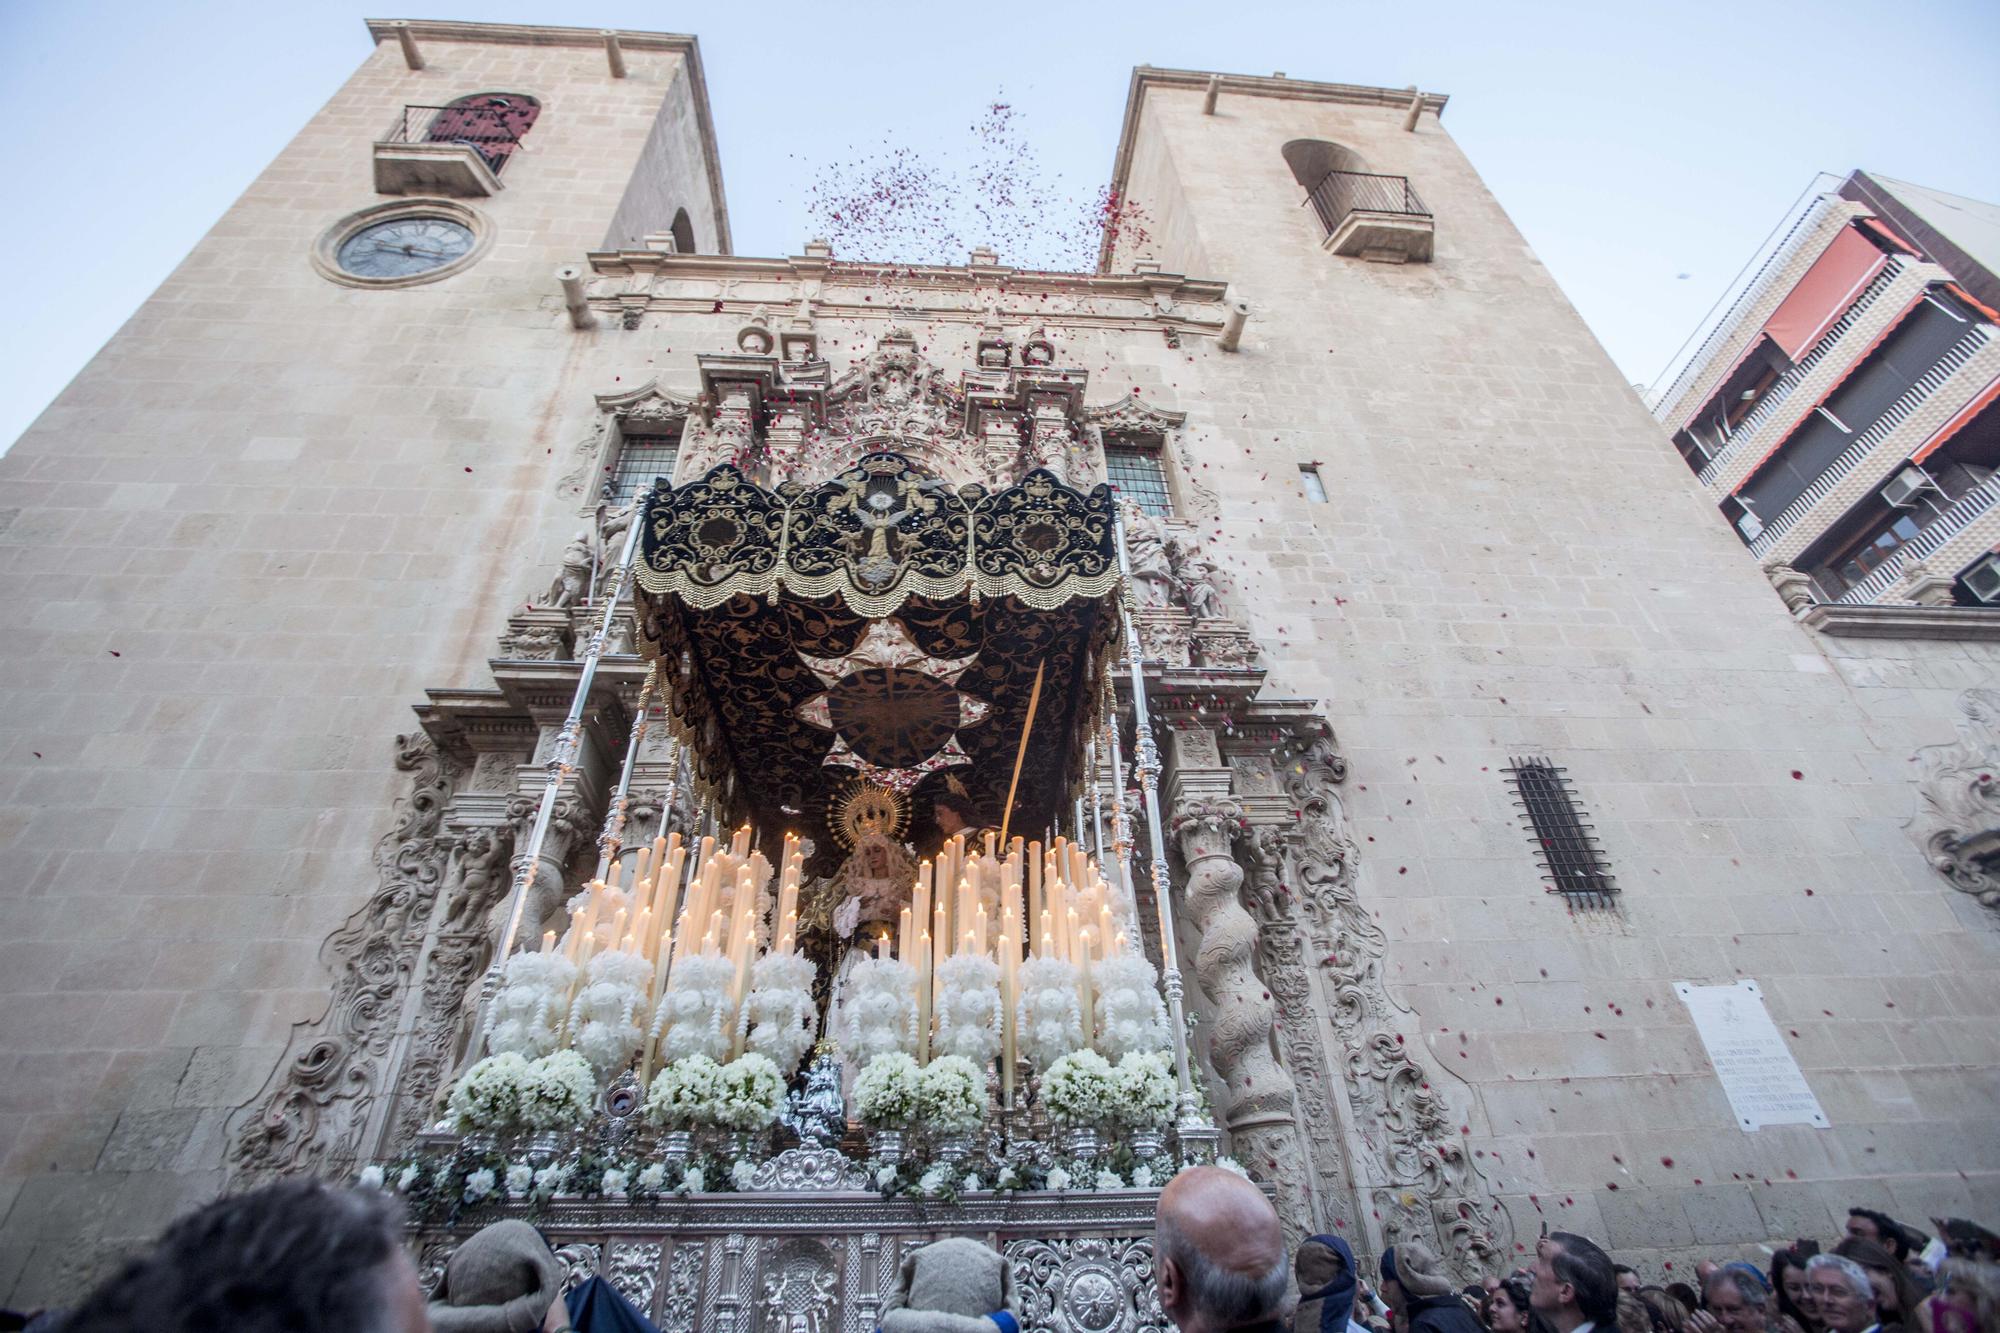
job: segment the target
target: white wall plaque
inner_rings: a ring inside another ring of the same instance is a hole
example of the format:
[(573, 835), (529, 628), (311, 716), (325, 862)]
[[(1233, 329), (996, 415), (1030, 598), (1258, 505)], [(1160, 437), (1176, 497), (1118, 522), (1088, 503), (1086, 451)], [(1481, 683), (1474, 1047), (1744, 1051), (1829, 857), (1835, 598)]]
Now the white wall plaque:
[(1752, 1132), (1767, 1125), (1806, 1124), (1825, 1129), (1830, 1125), (1796, 1061), (1768, 1013), (1756, 982), (1746, 980), (1730, 985), (1698, 986), (1678, 981), (1674, 987), (1688, 1008), (1741, 1129)]

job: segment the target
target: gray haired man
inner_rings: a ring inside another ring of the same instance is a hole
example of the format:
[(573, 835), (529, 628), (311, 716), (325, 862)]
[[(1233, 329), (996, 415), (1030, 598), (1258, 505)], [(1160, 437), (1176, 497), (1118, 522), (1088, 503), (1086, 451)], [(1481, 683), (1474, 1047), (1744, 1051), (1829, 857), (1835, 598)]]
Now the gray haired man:
[(1278, 1333), (1289, 1273), (1285, 1243), (1277, 1214), (1263, 1192), (1242, 1176), (1218, 1167), (1194, 1167), (1179, 1173), (1162, 1192), (1155, 1211), (1155, 1274), (1161, 1309), (1182, 1333)]
[(1874, 1289), (1867, 1271), (1850, 1259), (1830, 1254), (1817, 1254), (1806, 1265), (1807, 1291), (1816, 1302), (1827, 1333), (1875, 1333), (1879, 1327)]

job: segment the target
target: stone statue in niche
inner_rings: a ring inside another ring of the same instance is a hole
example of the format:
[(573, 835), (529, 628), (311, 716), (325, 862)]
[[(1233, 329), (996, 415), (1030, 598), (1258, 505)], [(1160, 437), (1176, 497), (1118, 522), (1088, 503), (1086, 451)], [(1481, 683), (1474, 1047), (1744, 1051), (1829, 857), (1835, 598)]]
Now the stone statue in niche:
[(608, 580), (622, 553), (627, 532), (634, 521), (641, 501), (641, 495), (635, 495), (625, 506), (614, 509), (608, 500), (597, 505), (596, 516), (598, 556), (597, 564), (598, 580), (600, 584)]
[(1123, 502), (1123, 517), (1126, 540), (1126, 550), (1135, 598), (1140, 606), (1152, 608), (1166, 607), (1171, 604), (1175, 578), (1162, 527), (1159, 522), (1130, 500)]
[(1198, 620), (1225, 618), (1227, 613), (1222, 604), (1220, 588), (1220, 573), (1213, 562), (1192, 538), (1176, 536), (1166, 543), (1166, 553), (1171, 564), (1173, 580), (1191, 614)]
[(2000, 780), (2000, 690), (1974, 687), (1958, 698), (1957, 742), (1921, 747), (1913, 757), (1919, 768), (1918, 791), (1923, 805), (1907, 826), (1936, 871), (1958, 889), (1989, 908), (2000, 909)]
[(550, 609), (568, 609), (584, 599), (595, 563), (589, 535), (579, 531), (561, 555), (560, 568), (543, 599), (532, 605)]

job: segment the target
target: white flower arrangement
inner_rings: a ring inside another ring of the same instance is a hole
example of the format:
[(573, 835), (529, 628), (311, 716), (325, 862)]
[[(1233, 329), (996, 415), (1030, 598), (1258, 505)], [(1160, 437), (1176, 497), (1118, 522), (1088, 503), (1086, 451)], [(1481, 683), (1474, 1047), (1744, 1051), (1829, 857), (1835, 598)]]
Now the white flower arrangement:
[(1165, 1048), (1170, 1040), (1166, 1010), (1159, 992), (1157, 974), (1149, 960), (1135, 953), (1106, 960), (1096, 968), (1093, 979), (1097, 989), (1095, 1012), (1097, 1034), (1096, 1049), (1110, 1059), (1117, 1060), (1135, 1051), (1157, 1051)]
[(1126, 1184), (1116, 1171), (1106, 1168), (1100, 1168), (1095, 1175), (1094, 1188), (1099, 1191), (1123, 1189)]
[(1001, 1166), (996, 1179), (996, 1189), (1009, 1190), (1018, 1188), (1020, 1183), (1020, 1174), (1016, 1167), (1011, 1164), (1006, 1164)]
[(614, 1167), (604, 1170), (599, 1182), (601, 1194), (607, 1197), (621, 1197), (626, 1193), (629, 1182), (629, 1174), (624, 1170)]
[(741, 1023), (747, 1029), (747, 1050), (769, 1058), (781, 1072), (793, 1071), (814, 1042), (816, 1013), (811, 990), (816, 968), (810, 959), (796, 954), (768, 953), (752, 966), (752, 987), (743, 1007)]
[(548, 1130), (580, 1127), (588, 1118), (596, 1101), (596, 1080), (584, 1057), (573, 1050), (561, 1050), (531, 1063), (519, 1087), (520, 1120), (531, 1129)]
[(584, 983), (576, 995), (569, 1012), (570, 1044), (603, 1076), (626, 1064), (639, 1049), (645, 1035), (646, 1009), (654, 965), (639, 954), (613, 950), (593, 956), (586, 965)]
[(416, 1183), (420, 1176), (419, 1167), (413, 1163), (405, 1167), (397, 1178), (396, 1189), (398, 1193), (407, 1193)]
[(1131, 1129), (1163, 1129), (1172, 1123), (1177, 1103), (1178, 1085), (1168, 1057), (1163, 1051), (1128, 1051), (1114, 1069), (1115, 1093), (1113, 1122), (1118, 1126)]
[(720, 956), (689, 954), (676, 961), (655, 1013), (652, 1031), (659, 1041), (660, 1058), (671, 1063), (699, 1053), (719, 1062), (730, 1053), (733, 1023), (729, 992), (734, 982), (734, 963)]
[(898, 1173), (898, 1168), (894, 1165), (883, 1165), (878, 1167), (875, 1173), (875, 1180), (878, 1188), (886, 1190), (894, 1183)]
[(1073, 965), (1056, 958), (1036, 956), (1023, 963), (1018, 972), (1018, 1044), (1020, 1052), (1038, 1070), (1046, 1069), (1065, 1055), (1085, 1045), (1080, 1002), (1077, 991), (1077, 971)]
[(721, 1069), (720, 1104), (715, 1115), (718, 1127), (739, 1131), (757, 1131), (767, 1128), (776, 1121), (783, 1107), (785, 1083), (777, 1065), (768, 1057), (753, 1052), (745, 1054)]
[(565, 1005), (576, 976), (576, 965), (561, 952), (526, 951), (514, 954), (507, 963), (502, 986), (494, 1000), (488, 1046), (492, 1053), (514, 1052), (531, 1059), (548, 1054), (559, 1046)]
[(489, 1196), (495, 1191), (498, 1182), (494, 1171), (489, 1168), (481, 1168), (470, 1173), (466, 1177), (463, 1189), (464, 1200), (469, 1203), (477, 1203)]
[(565, 1189), (569, 1183), (571, 1170), (567, 1165), (551, 1164), (540, 1169), (534, 1173), (532, 1185), (535, 1194), (545, 1197), (550, 1196)]
[(1144, 1162), (1134, 1168), (1132, 1175), (1132, 1183), (1135, 1188), (1148, 1189), (1154, 1185), (1156, 1177), (1151, 1167)]
[(666, 1066), (654, 1075), (645, 1100), (645, 1115), (650, 1122), (671, 1130), (690, 1130), (708, 1122), (712, 1107), (719, 1101), (722, 1069), (713, 1059), (703, 1054), (693, 1054)]
[(1117, 1083), (1112, 1066), (1101, 1055), (1089, 1050), (1078, 1050), (1061, 1057), (1048, 1067), (1041, 1077), (1040, 1092), (1051, 1122), (1061, 1128), (1102, 1126), (1111, 1121), (1116, 1113)]
[(984, 1119), (986, 1109), (985, 1082), (980, 1068), (963, 1055), (945, 1055), (934, 1058), (921, 1072), (918, 1079), (918, 1103), (920, 1116), (929, 1127), (947, 1133), (963, 1133), (977, 1128)]
[(947, 1170), (942, 1164), (931, 1166), (920, 1176), (917, 1187), (919, 1192), (924, 1195), (936, 1195), (942, 1192), (947, 1182)]
[(1046, 1173), (1045, 1184), (1048, 1189), (1059, 1192), (1068, 1190), (1074, 1181), (1068, 1170), (1060, 1166), (1054, 1166)]
[(864, 1066), (878, 1055), (893, 1052), (912, 1053), (916, 1048), (917, 1008), (915, 997), (915, 969), (897, 959), (868, 958), (857, 963), (849, 974), (841, 1006), (843, 1048)]
[(664, 1188), (666, 1177), (665, 1165), (653, 1162), (641, 1170), (635, 1178), (640, 1189), (649, 1193), (658, 1193)]
[(913, 1056), (894, 1051), (875, 1056), (862, 1070), (855, 1082), (854, 1093), (857, 1114), (862, 1123), (873, 1129), (900, 1129), (908, 1127), (918, 1115), (921, 1105), (921, 1074)]
[(504, 1179), (507, 1192), (511, 1197), (526, 1197), (533, 1186), (534, 1170), (525, 1163), (517, 1163), (507, 1168)]
[(685, 1171), (676, 1192), (682, 1194), (705, 1192), (706, 1180), (703, 1169), (699, 1166), (690, 1166)]
[(385, 1174), (383, 1168), (378, 1165), (372, 1164), (362, 1169), (357, 1178), (357, 1187), (366, 1189), (383, 1190), (385, 1182)]
[(1000, 997), (998, 964), (982, 954), (957, 954), (937, 964), (938, 998), (936, 1013), (936, 1048), (947, 1054), (964, 1057), (984, 1066), (1000, 1051), (1002, 1006)]
[(517, 1052), (504, 1052), (481, 1059), (466, 1072), (452, 1090), (447, 1107), (450, 1116), (459, 1131), (482, 1130), (495, 1131), (511, 1128), (518, 1123), (521, 1113), (521, 1087), (531, 1071), (531, 1062)]
[(975, 1192), (981, 1190), (985, 1187), (977, 1173), (968, 1173), (960, 1183), (960, 1192)]
[(739, 1158), (730, 1166), (730, 1178), (732, 1186), (739, 1192), (746, 1192), (751, 1189), (755, 1173), (755, 1166), (749, 1159)]

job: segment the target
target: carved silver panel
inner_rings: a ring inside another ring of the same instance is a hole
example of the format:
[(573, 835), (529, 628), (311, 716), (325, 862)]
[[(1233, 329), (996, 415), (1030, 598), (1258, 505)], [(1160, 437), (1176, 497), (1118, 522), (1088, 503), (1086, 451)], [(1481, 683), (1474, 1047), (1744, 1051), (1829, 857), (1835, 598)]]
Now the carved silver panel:
[(1134, 1333), (1138, 1330), (1164, 1330), (1171, 1327), (1159, 1308), (1154, 1279), (1151, 1237), (1083, 1237), (1074, 1239), (1018, 1240), (1008, 1243), (1004, 1250), (1012, 1266), (1024, 1326), (1067, 1333)]

